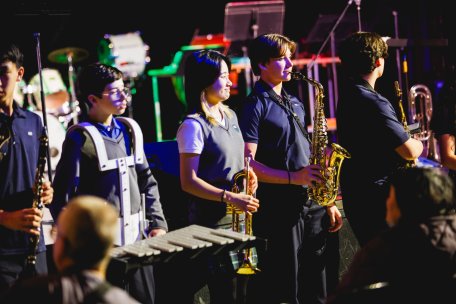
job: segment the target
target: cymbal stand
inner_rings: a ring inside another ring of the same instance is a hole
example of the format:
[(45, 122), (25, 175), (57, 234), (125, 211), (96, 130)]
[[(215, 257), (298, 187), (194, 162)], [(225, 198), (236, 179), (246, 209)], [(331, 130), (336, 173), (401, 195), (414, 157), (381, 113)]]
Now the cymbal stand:
[(69, 105), (71, 112), (71, 116), (74, 125), (78, 123), (79, 103), (76, 97), (75, 91), (74, 80), (74, 74), (73, 57), (73, 53), (68, 51), (67, 55), (68, 69), (68, 73), (70, 92), (70, 101)]
[[(396, 58), (396, 66), (398, 74), (398, 78), (399, 86), (402, 90), (403, 88), (402, 79), (402, 75), (401, 62), (400, 53), (403, 49), (402, 47), (401, 50), (399, 50), (399, 48), (396, 48), (395, 52)], [(398, 12), (396, 11), (392, 11), (393, 18), (394, 20), (394, 24), (395, 38), (397, 39), (399, 38), (398, 21)]]
[(127, 101), (128, 117), (133, 119), (133, 106), (132, 102), (133, 100), (133, 96), (136, 91), (135, 86), (135, 79), (132, 77), (128, 77), (123, 79), (128, 82), (125, 83), (126, 88), (127, 86), (130, 90), (131, 93), (129, 97), (128, 95)]

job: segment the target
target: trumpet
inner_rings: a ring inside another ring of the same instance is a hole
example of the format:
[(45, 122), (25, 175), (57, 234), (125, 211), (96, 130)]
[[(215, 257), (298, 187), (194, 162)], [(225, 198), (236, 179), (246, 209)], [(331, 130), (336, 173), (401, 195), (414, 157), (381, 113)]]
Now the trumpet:
[[(253, 217), (251, 212), (244, 212), (238, 209), (232, 204), (228, 204), (227, 209), (227, 214), (232, 214), (232, 230), (237, 232), (241, 232), (249, 235), (253, 235), (252, 223)], [(232, 192), (239, 193), (243, 192), (247, 194), (254, 195), (249, 188), (249, 179), (250, 161), (250, 157), (245, 157), (245, 170), (238, 173), (234, 176), (234, 184), (232, 188)], [(236, 273), (243, 275), (252, 275), (260, 271), (253, 263), (253, 249), (249, 247), (243, 251), (243, 260), (241, 266), (237, 269)], [(244, 223), (242, 226), (241, 216), (244, 215)]]

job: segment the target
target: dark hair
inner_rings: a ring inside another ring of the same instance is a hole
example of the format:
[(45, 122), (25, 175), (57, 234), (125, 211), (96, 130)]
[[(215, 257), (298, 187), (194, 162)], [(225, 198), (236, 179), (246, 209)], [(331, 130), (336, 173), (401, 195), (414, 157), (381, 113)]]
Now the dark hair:
[(11, 44), (0, 44), (0, 62), (4, 63), (2, 62), (10, 61), (15, 64), (17, 68), (19, 68), (23, 66), (23, 61), (24, 57), (23, 54), (18, 47), (14, 44), (10, 43)]
[(397, 171), (391, 178), (391, 183), (394, 187), (397, 201), (401, 214), (401, 221), (415, 221), (420, 222), (425, 220), (432, 216), (449, 214), (454, 212), (455, 208), (454, 193), (454, 188), (453, 181), (446, 172), (438, 168), (427, 168), (416, 167)]
[(255, 75), (260, 75), (260, 71), (259, 64), (263, 64), (267, 63), (270, 59), (282, 57), (286, 55), (286, 51), (289, 49), (292, 54), (296, 51), (296, 43), (287, 37), (280, 34), (273, 34), (264, 34), (259, 36), (252, 41), (249, 46), (248, 53), (251, 64), (252, 69)]
[(229, 71), (231, 68), (231, 61), (228, 57), (217, 51), (213, 50), (202, 50), (193, 53), (186, 59), (184, 76), (186, 101), (188, 109), (187, 113), (204, 113), (201, 102), (201, 95), (204, 90), (215, 82), (220, 75), (221, 68), (223, 60), (227, 65)]
[(104, 90), (107, 85), (117, 80), (122, 79), (123, 75), (121, 71), (114, 67), (103, 64), (98, 63), (94, 63), (89, 65), (82, 69), (78, 76), (78, 95), (79, 101), (83, 101), (88, 107), (91, 107), (91, 103), (87, 100), (89, 95), (94, 95), (98, 97), (101, 97)]
[(347, 73), (354, 75), (363, 75), (372, 72), (376, 67), (375, 62), (380, 58), (388, 58), (388, 47), (386, 43), (379, 34), (371, 32), (357, 32), (348, 36), (342, 43), (340, 47), (339, 54), (343, 66)]

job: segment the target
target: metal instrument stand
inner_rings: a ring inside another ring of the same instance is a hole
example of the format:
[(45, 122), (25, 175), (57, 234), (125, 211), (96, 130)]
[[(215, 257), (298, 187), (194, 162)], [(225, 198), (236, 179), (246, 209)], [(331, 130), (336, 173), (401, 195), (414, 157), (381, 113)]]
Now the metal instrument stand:
[[(335, 32), (339, 25), (343, 24), (344, 33), (353, 26), (351, 18), (344, 20), (347, 10), (354, 1), (353, 0), (349, 0), (343, 11), (337, 18), (335, 22), (333, 21), (337, 15), (322, 15), (316, 23), (308, 36), (309, 40), (321, 41), (319, 34), (328, 32), (330, 33), (326, 36), (317, 52), (307, 66), (307, 77), (311, 78), (319, 82), (319, 76), (318, 63), (321, 57), (319, 57), (329, 41), (330, 45), (331, 58), (336, 58), (336, 43)], [(338, 98), (338, 85), (336, 63), (336, 59), (331, 62), (332, 81), (328, 76), (328, 90), (330, 117), (335, 117), (336, 105)], [(311, 84), (308, 84), (310, 117), (314, 117), (314, 104), (315, 100), (313, 88)], [(360, 23), (360, 16), (358, 16), (358, 30), (361, 26)], [(328, 29), (328, 25), (333, 23), (334, 23), (330, 29)], [(313, 121), (311, 121), (312, 127), (313, 130)], [(358, 7), (358, 15), (359, 13), (359, 5)]]
[(78, 115), (80, 111), (79, 104), (78, 100), (77, 100), (75, 92), (74, 80), (74, 76), (73, 55), (73, 51), (72, 53), (71, 51), (67, 53), (68, 71), (69, 84), (70, 90), (70, 97), (69, 106), (71, 111), (71, 115), (73, 123), (74, 126), (78, 123)]
[[(67, 48), (58, 49), (51, 52), (48, 56), (49, 61), (60, 64), (68, 64), (68, 75), (70, 95), (69, 105), (70, 111), (69, 115), (74, 125), (78, 123), (78, 116), (80, 112), (79, 103), (77, 99), (75, 91), (74, 78), (75, 76), (73, 63), (81, 61), (87, 58), (89, 54), (86, 50), (80, 48), (74, 47), (65, 47)], [(70, 121), (62, 121), (65, 125)]]

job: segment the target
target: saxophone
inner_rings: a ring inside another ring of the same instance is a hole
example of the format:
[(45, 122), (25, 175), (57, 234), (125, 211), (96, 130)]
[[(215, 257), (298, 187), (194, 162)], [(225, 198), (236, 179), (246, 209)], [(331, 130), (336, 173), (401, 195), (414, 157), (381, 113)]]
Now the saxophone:
[[(42, 210), (44, 206), (41, 197), (43, 190), (44, 176), (46, 161), (47, 152), (49, 141), (47, 135), (43, 134), (40, 138), (39, 155), (37, 170), (36, 169), (35, 178), (33, 192), (33, 197), (32, 208), (36, 208)], [(26, 268), (32, 269), (36, 263), (36, 252), (38, 245), (40, 237), (39, 235), (31, 235), (29, 239), (29, 253), (26, 259)]]
[[(408, 126), (406, 117), (405, 112), (403, 108), (402, 101), (402, 90), (400, 89), (398, 81), (395, 81), (394, 84), (396, 96), (398, 99), (398, 103), (400, 118), (403, 125), (405, 131), (411, 136), (410, 131)], [(401, 158), (401, 162), (398, 167), (404, 169), (409, 168), (417, 166), (414, 160), (405, 160)]]
[(313, 185), (308, 188), (308, 194), (310, 199), (322, 206), (327, 206), (333, 204), (337, 198), (339, 187), (339, 178), (340, 170), (343, 160), (351, 157), (349, 153), (346, 149), (335, 143), (331, 144), (332, 150), (329, 156), (325, 153), (328, 144), (327, 127), (326, 118), (324, 112), (324, 102), (323, 104), (324, 93), (323, 86), (318, 82), (310, 78), (299, 72), (290, 72), (291, 76), (293, 80), (303, 80), (311, 84), (315, 89), (316, 96), (314, 109), (315, 113), (313, 119), (314, 124), (311, 145), (310, 164), (316, 165), (320, 165), (322, 169), (321, 171), (324, 181)]

